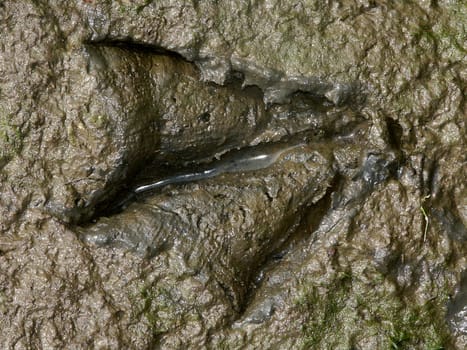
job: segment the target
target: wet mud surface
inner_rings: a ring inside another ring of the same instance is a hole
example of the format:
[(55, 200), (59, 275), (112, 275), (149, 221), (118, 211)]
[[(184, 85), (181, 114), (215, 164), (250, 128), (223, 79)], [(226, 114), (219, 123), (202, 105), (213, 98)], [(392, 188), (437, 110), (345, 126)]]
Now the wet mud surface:
[(467, 8), (463, 1), (442, 2), (330, 1), (291, 2), (105, 1), (60, 2), (6, 1), (0, 4), (0, 196), (0, 347), (5, 349), (60, 348), (184, 349), (189, 348), (241, 349), (274, 348), (301, 349), (464, 349), (467, 345), (467, 243), (466, 72)]

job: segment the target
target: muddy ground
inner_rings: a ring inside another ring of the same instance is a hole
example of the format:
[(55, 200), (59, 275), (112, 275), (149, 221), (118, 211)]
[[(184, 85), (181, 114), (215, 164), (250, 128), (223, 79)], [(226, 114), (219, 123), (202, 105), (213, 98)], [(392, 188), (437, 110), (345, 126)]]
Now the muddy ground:
[(239, 2), (116, 0), (54, 1), (0, 0), (0, 348), (4, 349), (459, 349), (467, 348), (467, 159), (466, 155), (467, 5), (465, 1), (249, 1)]

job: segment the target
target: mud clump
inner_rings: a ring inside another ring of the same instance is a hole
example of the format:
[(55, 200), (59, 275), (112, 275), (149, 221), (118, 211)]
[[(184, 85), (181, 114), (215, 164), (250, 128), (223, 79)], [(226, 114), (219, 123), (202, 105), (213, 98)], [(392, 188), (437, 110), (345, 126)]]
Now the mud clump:
[[(5, 1), (0, 4), (0, 223), (0, 347), (5, 349), (42, 348), (312, 348), (374, 348), (462, 349), (467, 346), (465, 314), (467, 235), (465, 132), (467, 63), (466, 33), (467, 9), (462, 1), (402, 3), (363, 1), (344, 3), (318, 1), (241, 3), (145, 1)], [(150, 191), (136, 189), (154, 182)]]

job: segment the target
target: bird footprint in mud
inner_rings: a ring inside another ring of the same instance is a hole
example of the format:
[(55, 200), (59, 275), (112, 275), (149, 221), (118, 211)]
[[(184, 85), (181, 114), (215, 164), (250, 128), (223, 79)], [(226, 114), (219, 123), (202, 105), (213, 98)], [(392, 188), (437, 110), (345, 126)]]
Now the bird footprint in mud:
[[(147, 50), (134, 50), (134, 46), (102, 44), (88, 46), (90, 69), (98, 79), (127, 79), (134, 87), (149, 86), (139, 104), (133, 106), (134, 101), (120, 101), (119, 83), (109, 92), (122, 108), (122, 113), (130, 109), (146, 111), (147, 122), (154, 120), (152, 108), (161, 110), (156, 129), (138, 128), (130, 122), (139, 119), (131, 113), (128, 118), (120, 118), (124, 124), (115, 130), (126, 129), (128, 136), (145, 134), (134, 142), (122, 142), (126, 148), (121, 151), (123, 162), (114, 168), (120, 171), (106, 190), (94, 191), (96, 198), (87, 201), (91, 212), (95, 212), (92, 222), (77, 228), (83, 241), (105, 247), (122, 247), (148, 258), (173, 251), (195, 270), (205, 270), (209, 277), (212, 273), (240, 309), (250, 284), (269, 257), (286, 249), (305, 212), (330, 195), (336, 176), (333, 151), (341, 143), (350, 143), (363, 118), (359, 113), (342, 105), (347, 99), (334, 103), (328, 96), (334, 85), (303, 78), (272, 82), (266, 93), (263, 88), (242, 87), (242, 81), (228, 82), (225, 87), (214, 86), (201, 81), (193, 64), (176, 57), (166, 56)], [(140, 68), (135, 80), (120, 71), (129, 71), (133, 64)], [(166, 177), (160, 175), (166, 164), (173, 164), (178, 170), (170, 171)], [(155, 165), (142, 164), (142, 154), (153, 160)], [(221, 160), (205, 163), (217, 154), (222, 154)], [(180, 165), (192, 161), (191, 166), (180, 172)], [(149, 143), (137, 143), (148, 139), (156, 145), (152, 149)], [(139, 173), (135, 179), (129, 179), (127, 173)]]

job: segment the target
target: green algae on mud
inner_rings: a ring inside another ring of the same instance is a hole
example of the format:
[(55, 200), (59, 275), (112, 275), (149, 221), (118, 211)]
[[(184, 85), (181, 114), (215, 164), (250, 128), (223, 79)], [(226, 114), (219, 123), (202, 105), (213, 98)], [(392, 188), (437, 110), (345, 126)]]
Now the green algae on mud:
[(23, 139), (19, 126), (13, 124), (11, 116), (7, 114), (5, 110), (0, 107), (0, 169), (14, 156), (19, 154), (21, 150)]
[[(312, 281), (302, 281), (299, 295), (295, 301), (297, 311), (303, 315), (302, 338), (302, 349), (329, 349), (362, 347), (368, 339), (379, 349), (411, 349), (415, 348), (432, 349), (449, 349), (452, 345), (450, 332), (444, 320), (445, 305), (448, 300), (447, 291), (440, 291), (441, 295), (421, 304), (406, 299), (398, 291), (391, 288), (386, 289), (377, 287), (377, 285), (392, 283), (387, 280), (388, 276), (376, 274), (374, 282), (367, 286), (350, 272), (337, 273), (337, 277), (328, 285), (318, 285)], [(345, 329), (352, 323), (358, 331), (346, 335)]]

